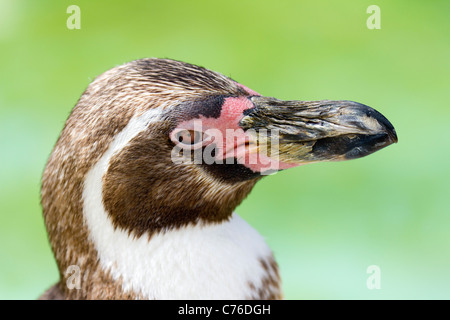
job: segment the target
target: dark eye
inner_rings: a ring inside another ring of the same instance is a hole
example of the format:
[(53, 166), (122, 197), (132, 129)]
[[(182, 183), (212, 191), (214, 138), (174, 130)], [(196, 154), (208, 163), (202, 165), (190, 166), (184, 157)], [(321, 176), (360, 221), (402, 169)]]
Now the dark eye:
[(203, 132), (191, 130), (181, 130), (176, 133), (176, 137), (177, 141), (185, 145), (194, 145), (203, 141)]

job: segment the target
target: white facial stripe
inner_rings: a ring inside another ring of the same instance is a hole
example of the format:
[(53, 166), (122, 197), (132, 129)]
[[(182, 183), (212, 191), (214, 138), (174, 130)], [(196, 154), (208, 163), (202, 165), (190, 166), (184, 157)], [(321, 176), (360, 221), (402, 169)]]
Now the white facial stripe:
[[(150, 109), (141, 116), (132, 118), (124, 129), (115, 138), (106, 152), (88, 173), (85, 180), (82, 198), (83, 198), (83, 208), (84, 218), (90, 232), (90, 236), (95, 245), (102, 263), (105, 263), (104, 267), (110, 268), (113, 261), (109, 258), (115, 256), (119, 250), (117, 245), (121, 246), (121, 242), (115, 243), (121, 236), (121, 232), (115, 230), (104, 208), (103, 201), (103, 177), (108, 169), (111, 158), (128, 144), (131, 139), (147, 128), (150, 123), (158, 120), (161, 109)], [(116, 239), (116, 232), (118, 237)]]
[(87, 174), (83, 192), (83, 206), (85, 222), (89, 231), (89, 235), (97, 250), (100, 263), (105, 270), (109, 270), (115, 280), (121, 280), (125, 291), (132, 291), (146, 298), (155, 299), (241, 299), (251, 296), (252, 292), (248, 284), (253, 283), (256, 287), (260, 286), (265, 273), (259, 259), (271, 256), (271, 252), (263, 239), (256, 231), (237, 215), (233, 214), (229, 221), (220, 224), (194, 225), (164, 233), (152, 235), (150, 241), (147, 233), (139, 237), (129, 236), (127, 231), (114, 227), (104, 207), (102, 198), (103, 178), (107, 171), (111, 158), (126, 146), (134, 137), (147, 128), (150, 123), (158, 121), (162, 109), (151, 109), (139, 117), (132, 118), (124, 130), (117, 135), (106, 152)]

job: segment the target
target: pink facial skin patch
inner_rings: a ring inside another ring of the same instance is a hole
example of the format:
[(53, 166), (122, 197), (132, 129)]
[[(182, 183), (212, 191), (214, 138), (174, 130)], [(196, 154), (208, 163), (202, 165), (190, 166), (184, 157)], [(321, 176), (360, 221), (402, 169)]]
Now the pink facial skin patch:
[(249, 94), (253, 96), (261, 96), (260, 94), (253, 90), (247, 87), (246, 86), (239, 83), (235, 82), (238, 86), (242, 88)]
[[(246, 96), (224, 98), (219, 118), (207, 117), (201, 115), (197, 118), (181, 122), (173, 132), (178, 132), (184, 130), (203, 133), (204, 142), (197, 145), (200, 147), (204, 147), (209, 144), (214, 145), (214, 157), (213, 161), (220, 164), (225, 163), (238, 163), (245, 166), (254, 172), (262, 173), (262, 175), (283, 169), (291, 168), (296, 166), (296, 164), (285, 163), (271, 158), (260, 152), (255, 135), (252, 135), (244, 131), (239, 125), (240, 120), (244, 117), (244, 111), (255, 107), (251, 100)], [(251, 95), (259, 95), (258, 93), (242, 85), (237, 83), (241, 87)], [(177, 138), (171, 135), (172, 141), (178, 144)], [(204, 156), (211, 158), (211, 150), (208, 150), (208, 155)], [(204, 161), (209, 164), (212, 161)], [(206, 146), (205, 150), (209, 149)]]

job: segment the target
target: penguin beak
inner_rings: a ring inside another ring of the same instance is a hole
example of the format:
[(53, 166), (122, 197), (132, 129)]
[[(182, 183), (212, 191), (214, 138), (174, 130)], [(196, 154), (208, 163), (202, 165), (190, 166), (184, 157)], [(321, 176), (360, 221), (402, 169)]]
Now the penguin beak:
[(266, 151), (269, 157), (293, 166), (303, 164), (324, 161), (340, 161), (363, 157), (368, 155), (398, 141), (394, 127), (382, 114), (370, 107), (353, 101), (283, 101), (272, 98), (257, 96), (248, 97), (255, 106), (244, 111), (244, 115), (239, 124), (244, 130), (252, 136), (259, 147), (259, 152)]

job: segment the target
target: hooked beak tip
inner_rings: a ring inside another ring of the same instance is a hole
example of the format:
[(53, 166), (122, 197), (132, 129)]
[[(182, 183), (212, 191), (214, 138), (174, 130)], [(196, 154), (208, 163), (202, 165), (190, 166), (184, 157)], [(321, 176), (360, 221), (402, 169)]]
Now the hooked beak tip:
[(395, 129), (388, 131), (388, 135), (392, 142), (393, 143), (397, 143), (398, 141), (398, 137), (396, 133)]
[(379, 112), (372, 108), (362, 105), (363, 106), (367, 109), (366, 113), (368, 117), (375, 119), (381, 127), (383, 131), (387, 134), (389, 142), (391, 142), (388, 144), (397, 143), (398, 139), (397, 134), (395, 129), (389, 120), (383, 115)]

